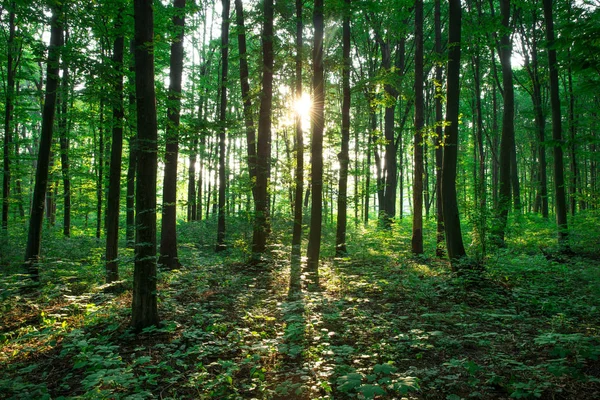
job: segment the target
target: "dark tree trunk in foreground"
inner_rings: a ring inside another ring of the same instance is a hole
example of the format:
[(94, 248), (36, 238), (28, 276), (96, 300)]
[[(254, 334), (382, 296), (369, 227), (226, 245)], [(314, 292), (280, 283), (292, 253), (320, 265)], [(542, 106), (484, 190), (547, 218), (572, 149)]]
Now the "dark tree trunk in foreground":
[[(296, 167), (294, 181), (295, 186), (294, 193), (294, 220), (292, 242), (292, 257), (300, 257), (301, 248), (303, 210), (302, 198), (304, 189), (304, 145), (303, 136), (302, 117), (297, 113), (295, 119), (295, 136), (296, 158)], [(296, 37), (295, 82), (295, 92), (296, 100), (299, 100), (303, 90), (302, 79), (302, 68), (303, 64), (302, 51), (303, 43), (302, 0), (296, 0)]]
[[(61, 91), (59, 100), (60, 106), (60, 118), (58, 122), (60, 147), (61, 167), (63, 182), (63, 233), (65, 237), (70, 237), (71, 215), (71, 183), (70, 176), (69, 145), (68, 118), (67, 114), (68, 110), (69, 74), (69, 66), (65, 56), (63, 58), (63, 74), (61, 84)], [(69, 31), (65, 25), (64, 32), (64, 40), (65, 46), (69, 41)]]
[[(135, 177), (137, 165), (137, 147), (136, 116), (135, 84), (135, 80), (134, 76), (135, 72), (134, 62), (133, 60), (129, 68), (130, 72), (129, 79), (130, 88), (129, 97), (128, 122), (128, 127), (130, 131), (129, 142), (129, 149), (127, 177), (126, 198), (126, 244), (128, 248), (134, 248), (135, 244)], [(135, 41), (131, 39), (130, 46), (130, 51), (133, 56), (135, 52)]]
[(349, 156), (350, 120), (350, 104), (351, 100), (350, 85), (350, 41), (351, 37), (350, 30), (350, 21), (351, 15), (350, 0), (345, 0), (342, 40), (343, 46), (343, 61), (342, 82), (343, 90), (342, 111), (341, 140), (341, 151), (338, 155), (340, 166), (339, 191), (338, 193), (337, 212), (336, 249), (336, 255), (341, 256), (347, 254), (346, 241), (347, 217), (347, 184), (348, 178)]
[(415, 0), (415, 81), (414, 85), (415, 95), (415, 109), (414, 120), (415, 128), (414, 139), (414, 163), (413, 186), (413, 216), (412, 239), (412, 252), (415, 254), (423, 254), (423, 175), (424, 171), (423, 164), (423, 139), (424, 117), (424, 90), (423, 85), (424, 81), (423, 60), (423, 0)]
[(14, 104), (16, 63), (15, 60), (15, 11), (16, 5), (14, 1), (10, 2), (9, 20), (9, 34), (7, 44), (7, 60), (5, 108), (4, 135), (3, 164), (3, 181), (2, 204), (2, 230), (8, 229), (9, 202), (11, 173), (10, 164), (10, 148), (12, 147), (13, 117)]
[(222, 64), (220, 92), (219, 121), (219, 141), (218, 145), (219, 151), (219, 175), (218, 202), (218, 214), (217, 237), (216, 251), (219, 252), (226, 249), (225, 238), (226, 227), (225, 222), (225, 218), (226, 188), (227, 180), (225, 163), (226, 153), (225, 143), (226, 139), (226, 122), (227, 100), (228, 59), (229, 33), (229, 24), (230, 0), (222, 0), (222, 10), (221, 41), (221, 60)]
[(251, 105), (249, 79), (249, 73), (247, 55), (246, 35), (242, 0), (235, 0), (236, 21), (238, 28), (238, 40), (240, 72), (241, 93), (242, 95), (244, 120), (246, 131), (247, 150), (249, 174), (252, 188), (253, 199), (256, 200), (256, 187), (255, 183), (256, 177), (256, 165), (257, 161), (256, 154), (256, 135)]
[(121, 31), (122, 27), (122, 10), (119, 10), (115, 28), (119, 33), (114, 42), (112, 62), (114, 70), (113, 105), (112, 137), (109, 176), (109, 183), (106, 214), (106, 280), (108, 284), (119, 279), (118, 268), (118, 248), (121, 172), (122, 156), (123, 134), (123, 120), (124, 116), (123, 107), (123, 69), (124, 37)]
[(461, 7), (460, 0), (449, 0), (449, 38), (448, 42), (449, 56), (447, 78), (447, 99), (446, 120), (448, 124), (445, 128), (446, 141), (444, 146), (443, 165), (442, 188), (443, 214), (448, 255), (454, 268), (466, 254), (462, 239), (456, 189), (456, 177), (458, 146), (458, 124), (460, 91), (461, 19)]
[[(443, 145), (444, 141), (443, 132), (442, 91), (441, 87), (442, 83), (442, 65), (438, 62), (435, 67), (436, 92), (435, 95), (435, 117), (436, 123), (435, 127), (436, 135), (435, 139), (436, 147), (435, 154), (436, 176), (436, 256), (441, 257), (444, 255), (443, 242), (444, 244), (444, 231), (442, 197), (442, 179), (443, 157)], [(435, 26), (435, 51), (441, 60), (442, 53), (441, 22), (441, 0), (435, 0), (434, 20)]]
[(313, 17), (314, 31), (313, 64), (313, 109), (311, 121), (312, 129), (311, 158), (312, 162), (311, 173), (311, 205), (310, 228), (307, 252), (307, 270), (310, 289), (316, 289), (319, 283), (318, 276), (318, 269), (320, 253), (322, 224), (323, 159), (324, 102), (325, 98), (324, 89), (323, 44), (324, 21), (323, 10), (323, 0), (315, 0)]
[(134, 0), (135, 37), (136, 93), (138, 144), (138, 155), (136, 189), (136, 241), (131, 326), (138, 332), (147, 327), (159, 325), (157, 305), (156, 223), (157, 136), (157, 125), (154, 68), (154, 50), (153, 7), (151, 0)]
[(271, 128), (273, 65), (273, 0), (264, 0), (264, 22), (262, 36), (263, 62), (262, 69), (262, 89), (259, 115), (256, 162), (255, 215), (252, 248), (253, 258), (265, 253), (268, 233), (270, 229), (269, 212), (269, 187), (271, 147)]
[(558, 65), (556, 51), (553, 45), (555, 39), (552, 6), (552, 0), (543, 0), (545, 22), (546, 24), (546, 38), (549, 45), (548, 52), (548, 58), (550, 74), (550, 101), (552, 116), (552, 135), (554, 143), (554, 181), (555, 195), (556, 217), (558, 232), (558, 244), (561, 249), (565, 250), (569, 248), (568, 239), (567, 208), (564, 175), (562, 140), (562, 133), (561, 114), (559, 90)]
[(502, 78), (504, 103), (502, 133), (500, 148), (500, 176), (498, 205), (498, 215), (494, 232), (494, 239), (500, 247), (505, 246), (505, 234), (510, 206), (511, 194), (511, 171), (512, 157), (511, 153), (514, 149), (514, 95), (513, 80), (511, 64), (512, 45), (509, 32), (510, 8), (510, 0), (501, 0), (500, 4), (502, 17), (502, 24), (505, 31), (501, 36), (499, 53), (502, 69)]
[(38, 264), (41, 248), (41, 239), (45, 197), (48, 185), (49, 168), (53, 128), (56, 106), (59, 72), (59, 48), (62, 44), (62, 27), (60, 21), (61, 8), (59, 4), (52, 2), (51, 32), (47, 66), (47, 77), (42, 119), (42, 126), (37, 164), (33, 197), (32, 201), (27, 243), (24, 266), (28, 271), (32, 280), (39, 281), (39, 273)]
[(167, 115), (165, 165), (163, 192), (163, 211), (161, 223), (161, 235), (159, 264), (169, 269), (174, 269), (180, 266), (177, 249), (176, 209), (177, 195), (177, 175), (179, 136), (181, 93), (181, 87), (183, 68), (184, 51), (183, 40), (184, 36), (185, 8), (185, 0), (174, 0), (174, 9), (173, 24), (176, 30), (176, 35), (171, 45), (170, 62), (170, 82)]

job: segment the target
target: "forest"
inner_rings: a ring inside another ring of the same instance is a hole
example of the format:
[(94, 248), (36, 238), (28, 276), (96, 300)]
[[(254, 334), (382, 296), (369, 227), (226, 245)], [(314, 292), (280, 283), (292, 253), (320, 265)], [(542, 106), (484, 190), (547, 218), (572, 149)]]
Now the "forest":
[(599, 399), (600, 395), (600, 172), (600, 1), (594, 0), (233, 0), (0, 0), (0, 101), (3, 147), (0, 247), (0, 399)]

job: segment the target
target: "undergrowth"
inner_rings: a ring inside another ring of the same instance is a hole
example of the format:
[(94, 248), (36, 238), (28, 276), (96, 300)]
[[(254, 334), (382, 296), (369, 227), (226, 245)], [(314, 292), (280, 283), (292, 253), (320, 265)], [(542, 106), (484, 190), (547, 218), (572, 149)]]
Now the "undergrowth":
[[(597, 215), (580, 216), (572, 237), (573, 255), (562, 256), (554, 249), (553, 224), (525, 216), (514, 222), (507, 249), (489, 251), (482, 271), (454, 274), (445, 260), (433, 258), (435, 243), (428, 240), (424, 258), (410, 255), (410, 225), (402, 221), (389, 231), (354, 226), (349, 233), (348, 258), (334, 258), (330, 240), (324, 241), (324, 257), (320, 270), (321, 290), (289, 298), (289, 238), (276, 236), (269, 261), (260, 267), (246, 264), (251, 227), (245, 220), (231, 221), (228, 251), (220, 255), (213, 254), (214, 221), (179, 225), (181, 270), (159, 272), (159, 307), (162, 323), (135, 336), (129, 328), (133, 258), (132, 250), (120, 249), (121, 283), (103, 286), (103, 243), (82, 234), (65, 240), (58, 231), (46, 231), (39, 290), (24, 295), (19, 289), (22, 279), (19, 266), (21, 231), (1, 239), (0, 333), (0, 398), (15, 399), (192, 399), (507, 399), (511, 398), (600, 399), (600, 260), (595, 256), (600, 248)], [(284, 226), (274, 228), (274, 234), (288, 228)], [(325, 238), (332, 237), (332, 229), (326, 229)]]

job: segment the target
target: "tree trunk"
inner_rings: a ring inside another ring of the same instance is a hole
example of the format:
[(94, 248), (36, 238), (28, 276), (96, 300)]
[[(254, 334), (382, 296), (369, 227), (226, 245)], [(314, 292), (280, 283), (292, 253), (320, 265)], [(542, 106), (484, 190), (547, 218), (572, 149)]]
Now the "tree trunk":
[(138, 154), (136, 200), (136, 237), (131, 326), (138, 332), (147, 327), (159, 325), (159, 319), (157, 305), (156, 227), (157, 136), (157, 122), (154, 71), (154, 52), (153, 5), (151, 0), (134, 0), (135, 38), (136, 94), (138, 142)]
[(43, 221), (44, 203), (48, 182), (50, 157), (54, 119), (55, 115), (59, 73), (59, 54), (62, 43), (61, 8), (59, 4), (52, 2), (52, 11), (50, 41), (48, 53), (45, 96), (42, 119), (42, 126), (33, 195), (24, 265), (33, 281), (39, 281), (39, 273), (38, 264), (41, 248), (41, 238)]
[(251, 105), (248, 62), (247, 57), (246, 35), (242, 0), (235, 0), (236, 22), (238, 26), (238, 41), (239, 55), (241, 92), (243, 101), (243, 108), (244, 120), (246, 131), (248, 165), (253, 197), (256, 202), (256, 169), (257, 162), (256, 153), (257, 149), (256, 136)]
[(225, 164), (226, 148), (226, 123), (227, 101), (228, 58), (229, 42), (229, 22), (230, 0), (222, 0), (221, 48), (222, 66), (220, 92), (219, 123), (219, 167), (218, 212), (217, 237), (216, 251), (219, 252), (226, 249), (225, 238), (225, 230), (226, 232), (225, 219), (226, 187), (227, 180)]
[[(113, 74), (114, 83), (113, 90), (113, 112), (111, 152), (109, 175), (109, 184), (107, 200), (106, 219), (106, 282), (108, 283), (119, 280), (118, 265), (118, 250), (121, 172), (123, 136), (123, 120), (124, 116), (123, 105), (123, 75), (124, 37), (122, 33), (119, 33), (114, 42), (112, 64), (114, 69)], [(117, 14), (117, 20), (115, 26), (116, 32), (121, 32), (122, 25), (122, 15), (123, 11), (121, 8)]]
[(176, 214), (177, 192), (177, 175), (181, 97), (181, 86), (183, 69), (184, 49), (183, 42), (184, 38), (185, 8), (185, 0), (174, 0), (173, 6), (175, 11), (172, 22), (176, 30), (176, 35), (171, 45), (170, 62), (170, 82), (167, 113), (168, 119), (166, 131), (165, 167), (163, 191), (163, 211), (161, 225), (161, 235), (159, 263), (168, 269), (180, 268), (177, 249), (177, 227)]
[(561, 108), (559, 93), (558, 65), (556, 51), (553, 45), (555, 40), (553, 16), (552, 11), (552, 0), (543, 0), (545, 23), (546, 21), (546, 37), (548, 45), (548, 59), (550, 74), (550, 101), (552, 116), (552, 135), (554, 143), (554, 178), (556, 219), (558, 231), (558, 243), (561, 250), (568, 250), (569, 246), (568, 239), (567, 210), (564, 175), (562, 141)]
[[(135, 85), (135, 77), (134, 79), (135, 68), (133, 60), (129, 68), (129, 82), (130, 86), (129, 99), (128, 122), (128, 127), (130, 132), (129, 141), (129, 150), (126, 193), (126, 244), (128, 248), (134, 248), (135, 244), (135, 177), (137, 165), (136, 110), (135, 111), (136, 102), (134, 89)], [(131, 39), (130, 46), (130, 51), (133, 56), (135, 53), (135, 41)]]
[(314, 31), (313, 64), (313, 111), (311, 120), (312, 130), (311, 157), (312, 162), (311, 171), (311, 206), (310, 229), (307, 253), (307, 268), (309, 290), (317, 290), (319, 283), (318, 271), (321, 241), (322, 221), (323, 171), (323, 142), (324, 120), (324, 102), (325, 98), (324, 83), (323, 50), (323, 35), (324, 29), (323, 0), (315, 0), (313, 16)]
[(104, 98), (100, 98), (100, 104), (99, 119), (100, 121), (98, 134), (97, 163), (96, 201), (96, 237), (98, 240), (101, 236), (103, 223), (102, 218), (103, 195), (104, 189), (104, 145), (104, 125), (105, 121), (104, 116), (104, 106), (105, 102)]
[(268, 233), (270, 229), (269, 214), (269, 187), (271, 147), (271, 121), (272, 99), (273, 64), (273, 0), (264, 0), (264, 22), (262, 36), (263, 61), (262, 70), (262, 93), (259, 113), (256, 170), (255, 218), (253, 231), (252, 252), (255, 259), (265, 252)]
[(5, 109), (4, 134), (3, 165), (3, 182), (2, 205), (2, 229), (7, 231), (8, 227), (9, 201), (10, 191), (11, 170), (10, 165), (10, 150), (12, 146), (12, 135), (13, 129), (12, 124), (13, 120), (15, 85), (15, 37), (15, 10), (16, 6), (15, 1), (11, 1), (9, 15), (9, 34), (7, 44), (7, 59)]
[[(71, 217), (71, 183), (70, 179), (69, 146), (68, 117), (67, 113), (68, 111), (69, 73), (68, 62), (63, 55), (63, 74), (61, 84), (61, 91), (59, 100), (60, 106), (60, 118), (58, 122), (59, 134), (61, 165), (61, 169), (63, 181), (63, 200), (64, 204), (63, 217), (63, 233), (65, 237), (70, 237)], [(66, 26), (64, 28), (64, 43), (67, 44), (69, 40), (69, 32)]]
[[(435, 101), (435, 113), (436, 123), (435, 128), (436, 134), (435, 141), (436, 147), (435, 154), (436, 176), (436, 256), (441, 257), (445, 256), (443, 247), (444, 241), (444, 224), (443, 219), (442, 196), (443, 155), (443, 146), (444, 140), (443, 131), (442, 88), (442, 65), (438, 62), (435, 67), (435, 84), (436, 88)], [(435, 49), (437, 56), (441, 59), (443, 51), (442, 47), (441, 30), (441, 0), (435, 0), (434, 20), (435, 26)]]
[(494, 228), (494, 240), (498, 246), (505, 247), (505, 233), (507, 225), (507, 221), (510, 208), (512, 176), (512, 153), (515, 147), (514, 143), (515, 139), (514, 128), (514, 94), (512, 70), (511, 63), (512, 45), (509, 32), (510, 10), (511, 7), (510, 0), (500, 0), (502, 20), (502, 25), (505, 30), (500, 39), (500, 47), (499, 51), (502, 70), (503, 99), (504, 103), (501, 141), (499, 162), (500, 164), (500, 175), (497, 222)]
[(424, 114), (424, 85), (423, 48), (423, 0), (415, 0), (415, 76), (414, 89), (415, 93), (414, 136), (414, 164), (413, 187), (413, 215), (412, 238), (412, 252), (415, 254), (423, 254), (423, 206), (423, 159), (424, 155), (423, 142)]
[(350, 104), (351, 100), (350, 85), (350, 41), (351, 37), (350, 30), (350, 19), (351, 17), (350, 0), (345, 0), (342, 40), (343, 46), (343, 60), (342, 83), (343, 89), (342, 112), (341, 139), (341, 151), (338, 155), (340, 166), (339, 188), (338, 192), (337, 211), (336, 246), (336, 256), (342, 256), (347, 253), (346, 242), (347, 214), (347, 188), (349, 159), (350, 119)]
[(445, 133), (446, 141), (444, 146), (443, 165), (442, 188), (443, 215), (448, 255), (454, 268), (456, 268), (461, 259), (466, 256), (462, 238), (456, 190), (456, 182), (458, 147), (458, 127), (460, 86), (461, 24), (461, 7), (460, 0), (449, 0), (449, 32), (448, 47), (449, 51), (448, 58), (446, 122)]
[[(298, 291), (300, 288), (300, 273), (299, 268), (301, 249), (302, 236), (303, 208), (302, 199), (304, 188), (304, 147), (302, 118), (298, 113), (295, 118), (295, 136), (296, 158), (296, 167), (294, 181), (295, 185), (294, 194), (294, 220), (292, 242), (292, 261), (295, 261), (293, 274), (290, 278), (290, 292)], [(297, 101), (302, 95), (302, 75), (303, 59), (302, 55), (303, 41), (303, 25), (302, 16), (303, 4), (302, 0), (296, 0), (296, 47), (295, 70), (295, 93)]]

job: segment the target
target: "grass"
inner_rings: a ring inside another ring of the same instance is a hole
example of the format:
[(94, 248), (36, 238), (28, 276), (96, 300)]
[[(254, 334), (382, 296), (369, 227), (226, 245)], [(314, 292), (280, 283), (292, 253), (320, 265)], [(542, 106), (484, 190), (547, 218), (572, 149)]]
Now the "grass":
[[(213, 221), (180, 225), (180, 255), (184, 268), (159, 274), (159, 310), (164, 325), (134, 335), (128, 327), (133, 261), (131, 250), (121, 250), (121, 275), (125, 282), (113, 287), (103, 286), (103, 243), (82, 235), (67, 240), (51, 229), (46, 232), (41, 286), (38, 291), (24, 296), (18, 289), (22, 232), (2, 239), (0, 304), (0, 398), (15, 399), (148, 399), (152, 398), (189, 399), (497, 399), (520, 398), (565, 399), (600, 399), (600, 273), (598, 215), (588, 214), (574, 220), (573, 256), (563, 257), (553, 251), (553, 224), (526, 216), (513, 223), (508, 248), (487, 254), (483, 274), (453, 274), (446, 261), (431, 257), (415, 257), (410, 254), (410, 223), (399, 222), (390, 233), (371, 228), (350, 230), (348, 259), (333, 259), (332, 227), (326, 227), (320, 278), (321, 292), (304, 292), (300, 298), (289, 298), (289, 237), (276, 237), (271, 260), (261, 268), (245, 264), (250, 227), (245, 221), (230, 221), (230, 250), (219, 256), (212, 252)], [(426, 242), (427, 255), (433, 255), (435, 242)], [(288, 228), (275, 227), (274, 233)]]

